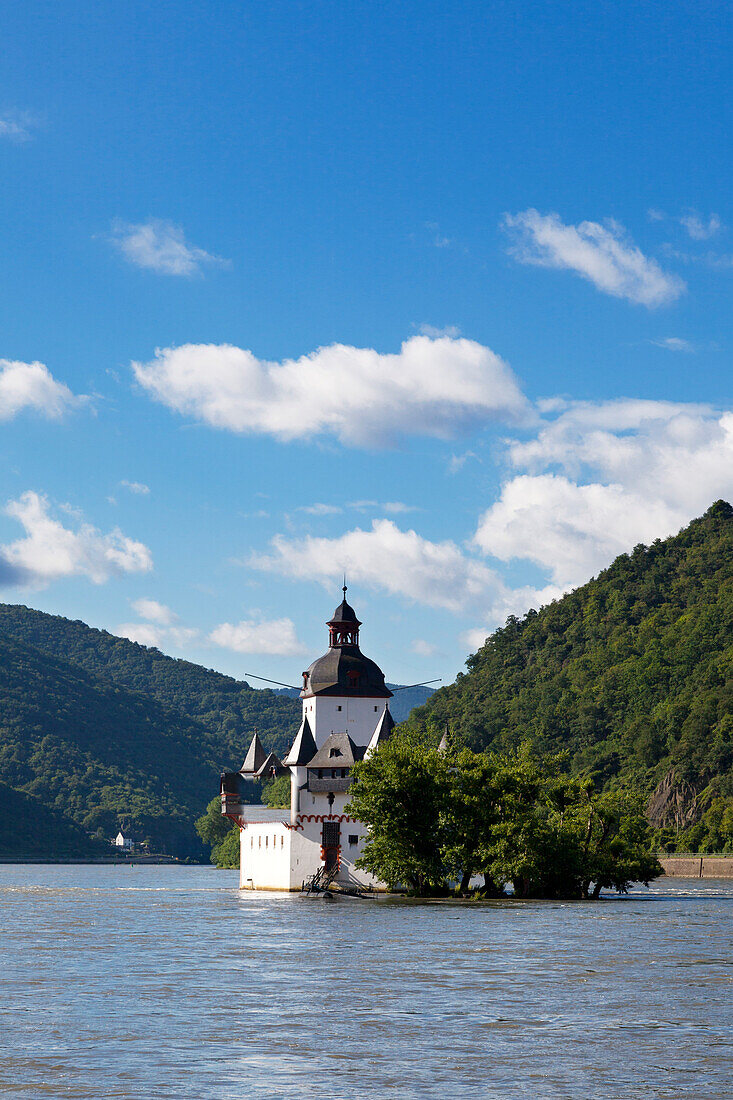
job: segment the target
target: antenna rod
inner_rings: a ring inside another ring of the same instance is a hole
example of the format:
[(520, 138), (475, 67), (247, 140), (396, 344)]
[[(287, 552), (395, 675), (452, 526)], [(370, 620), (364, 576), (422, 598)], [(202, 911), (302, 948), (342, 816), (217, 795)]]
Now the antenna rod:
[(396, 686), (392, 689), (393, 693), (400, 690), (404, 690), (420, 686), (426, 686), (433, 683), (440, 682), (442, 678), (438, 678), (433, 680), (429, 681), (422, 682), (418, 684), (408, 685)]
[(252, 674), (245, 673), (245, 678), (250, 679), (254, 678), (267, 683), (275, 684), (282, 687), (289, 688), (293, 690), (300, 691), (301, 689), (292, 685), (273, 680)]

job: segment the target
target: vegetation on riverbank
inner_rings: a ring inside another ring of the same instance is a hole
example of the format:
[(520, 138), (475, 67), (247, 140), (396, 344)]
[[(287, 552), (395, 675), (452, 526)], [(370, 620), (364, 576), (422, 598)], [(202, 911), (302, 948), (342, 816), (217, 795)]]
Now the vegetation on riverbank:
[(371, 834), (358, 864), (392, 886), (406, 883), (417, 896), (444, 891), (452, 881), (465, 893), (473, 876), (482, 876), (484, 896), (500, 896), (510, 883), (516, 897), (575, 898), (597, 896), (602, 887), (625, 891), (635, 880), (647, 883), (663, 872), (657, 858), (649, 852), (650, 828), (640, 806), (619, 793), (598, 794), (592, 780), (567, 775), (567, 755), (536, 758), (527, 743), (508, 753), (477, 752), (454, 743), (443, 752), (402, 731), (354, 768), (355, 781), (347, 812), (368, 825)]
[(467, 662), (468, 671), (413, 712), (406, 726), (417, 735), (436, 745), (447, 724), (475, 751), (511, 752), (527, 739), (539, 755), (568, 751), (571, 774), (590, 777), (601, 791), (631, 791), (647, 801), (656, 787), (664, 786), (649, 808), (657, 831), (655, 843), (665, 849), (733, 850), (733, 507), (720, 500), (676, 536), (621, 556), (596, 578), (553, 603), (520, 619), (511, 616)]

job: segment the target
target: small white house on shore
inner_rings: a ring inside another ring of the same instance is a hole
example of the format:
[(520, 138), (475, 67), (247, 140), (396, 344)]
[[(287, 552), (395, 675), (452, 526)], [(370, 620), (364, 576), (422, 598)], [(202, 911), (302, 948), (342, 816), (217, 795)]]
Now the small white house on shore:
[(112, 845), (125, 851), (133, 851), (135, 846), (133, 841), (130, 837), (125, 837), (121, 830), (112, 841)]
[[(346, 813), (353, 765), (391, 735), (394, 725), (388, 705), (392, 692), (386, 687), (383, 671), (360, 651), (359, 643), (360, 622), (346, 599), (346, 585), (343, 600), (329, 622), (329, 649), (303, 673), (301, 724), (283, 763), (273, 753), (267, 755), (255, 733), (240, 771), (221, 775), (221, 811), (240, 826), (240, 888), (296, 891), (321, 868), (334, 875), (336, 884), (381, 889), (384, 885), (354, 864), (363, 851), (367, 828)], [(245, 804), (242, 796), (251, 780), (280, 774), (290, 771), (291, 793), (290, 808), (281, 810)]]

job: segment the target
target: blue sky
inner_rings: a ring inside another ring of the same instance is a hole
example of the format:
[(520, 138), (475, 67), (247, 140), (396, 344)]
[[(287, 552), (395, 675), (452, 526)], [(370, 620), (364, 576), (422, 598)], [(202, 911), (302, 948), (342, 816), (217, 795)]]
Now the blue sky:
[(55, 4), (31, 2), (5, 7), (0, 126), (2, 264), (0, 303), (0, 577), (3, 599), (78, 618), (239, 676), (257, 673), (291, 682), (324, 645), (327, 619), (346, 568), (366, 648), (392, 680), (451, 679), (490, 629), (588, 579), (625, 549), (675, 531), (719, 497), (733, 497), (731, 145), (731, 8), (724, 4), (471, 3)]

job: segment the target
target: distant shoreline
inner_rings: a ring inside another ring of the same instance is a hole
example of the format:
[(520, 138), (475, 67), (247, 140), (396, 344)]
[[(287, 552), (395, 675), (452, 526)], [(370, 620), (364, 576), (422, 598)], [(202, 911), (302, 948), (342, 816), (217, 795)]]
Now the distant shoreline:
[(36, 855), (20, 855), (16, 856), (0, 855), (0, 865), (19, 864), (60, 864), (123, 866), (132, 864), (146, 865), (211, 866), (207, 861), (183, 860), (171, 856), (159, 855), (135, 855), (121, 858), (117, 857), (99, 857), (95, 858), (42, 856)]

